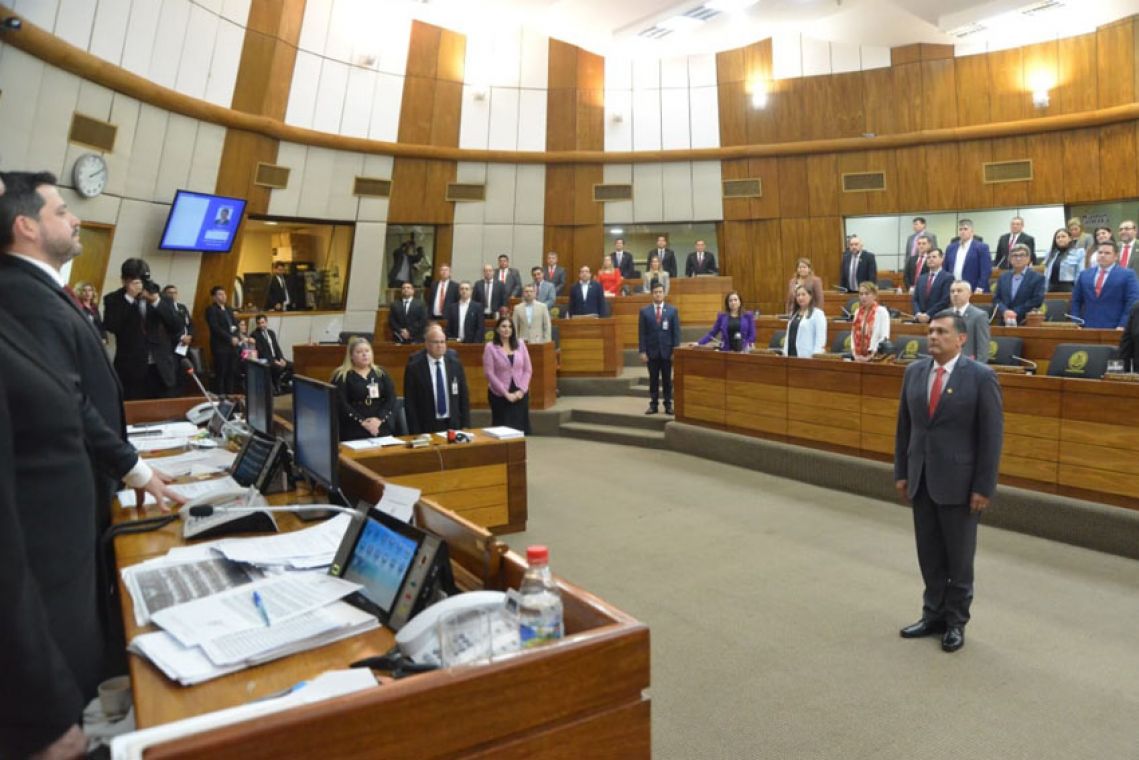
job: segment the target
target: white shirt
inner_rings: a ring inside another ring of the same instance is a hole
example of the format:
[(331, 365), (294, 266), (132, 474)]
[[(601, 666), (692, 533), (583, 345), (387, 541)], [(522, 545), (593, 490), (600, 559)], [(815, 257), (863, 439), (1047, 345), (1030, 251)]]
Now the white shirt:
[(966, 258), (972, 242), (972, 237), (970, 240), (960, 242), (954, 264), (954, 279), (957, 280), (963, 279), (962, 276)]
[(484, 280), (485, 288), (484, 293), (486, 298), (486, 302), (484, 305), (484, 313), (488, 315), (492, 313), (492, 309), (491, 304), (493, 300), (492, 295), (495, 280), (493, 278), (489, 280)]
[(935, 361), (931, 369), (927, 383), (927, 404), (936, 378), (936, 371), (938, 366), (942, 366), (945, 371), (942, 382), (942, 394), (944, 394), (948, 384), (952, 372), (961, 356), (960, 351), (954, 358), (942, 365), (938, 365)]
[(447, 410), (441, 417), (436, 410), (436, 419), (449, 419), (449, 395), (447, 385), (447, 369), (444, 359), (438, 359), (428, 356), (428, 364), (432, 385), (432, 405), (433, 409), (437, 408), (438, 389), (437, 386), (437, 364), (441, 371), (444, 385), (443, 394), (446, 400)]
[(587, 299), (588, 295), (589, 287), (590, 282), (581, 283), (581, 288), (583, 303)]
[(55, 269), (48, 264), (37, 259), (21, 254), (14, 252), (9, 254), (33, 265), (50, 276), (53, 281), (62, 288), (66, 285), (66, 281), (64, 280), (60, 271)]
[(278, 275), (277, 278), (278, 282), (281, 287), (284, 294), (284, 298), (283, 305), (290, 305), (290, 300), (284, 276)]
[(469, 300), (465, 302), (461, 301), (458, 304), (458, 316), (457, 335), (460, 342), (464, 339), (464, 328), (466, 316), (471, 302)]

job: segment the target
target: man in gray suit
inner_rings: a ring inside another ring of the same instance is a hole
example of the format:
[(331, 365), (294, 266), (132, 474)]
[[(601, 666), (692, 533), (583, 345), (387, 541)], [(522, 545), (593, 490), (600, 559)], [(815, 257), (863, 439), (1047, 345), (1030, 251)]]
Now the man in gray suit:
[(505, 288), (505, 299), (520, 297), (522, 287), (522, 283), (520, 275), (517, 269), (510, 266), (510, 261), (509, 256), (502, 254), (497, 257), (498, 264), (498, 268), (495, 272), (495, 279)]
[(922, 237), (927, 238), (930, 242), (929, 249), (937, 248), (937, 239), (935, 234), (927, 230), (926, 219), (919, 216), (912, 219), (912, 233), (907, 239), (905, 247), (906, 260), (908, 260), (917, 254), (917, 240)]
[(942, 634), (941, 648), (948, 653), (962, 648), (973, 592), (973, 562), (980, 513), (988, 507), (996, 486), (1003, 434), (1003, 413), (1000, 387), (992, 369), (961, 354), (967, 331), (963, 318), (950, 311), (942, 311), (930, 323), (928, 341), (929, 356), (906, 368), (899, 407), (894, 458), (895, 485), (902, 499), (912, 504), (918, 559), (924, 583), (922, 618), (899, 632), (904, 639)]
[(546, 254), (546, 268), (544, 271), (545, 279), (553, 285), (555, 289), (555, 295), (562, 295), (566, 285), (566, 273), (564, 268), (558, 265), (558, 253), (551, 251)]
[(981, 309), (970, 303), (971, 291), (971, 284), (964, 280), (955, 280), (950, 287), (951, 310), (965, 320), (967, 337), (961, 352), (965, 355), (983, 364), (988, 362), (991, 334), (988, 315)]
[(556, 290), (552, 283), (545, 280), (543, 270), (541, 266), (536, 266), (531, 269), (532, 277), (532, 284), (535, 290), (535, 296), (537, 300), (545, 305), (548, 310), (553, 308), (556, 303)]

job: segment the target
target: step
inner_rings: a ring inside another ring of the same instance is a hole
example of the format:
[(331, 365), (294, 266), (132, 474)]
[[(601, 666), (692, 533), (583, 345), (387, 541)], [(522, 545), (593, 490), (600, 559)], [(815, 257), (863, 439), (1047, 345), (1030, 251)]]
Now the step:
[(568, 422), (559, 427), (559, 436), (575, 438), (598, 442), (635, 446), (643, 448), (662, 449), (666, 448), (664, 431), (654, 431), (639, 429), (620, 429), (605, 425), (577, 422)]
[(615, 396), (628, 395), (630, 386), (636, 381), (637, 377), (558, 377), (558, 394), (563, 397), (574, 396)]
[(571, 418), (572, 422), (621, 428), (634, 428), (658, 431), (662, 432), (672, 417), (660, 414), (656, 415), (647, 415), (643, 413), (647, 407), (647, 403), (631, 402), (636, 405), (627, 412), (616, 412), (592, 409), (573, 409)]

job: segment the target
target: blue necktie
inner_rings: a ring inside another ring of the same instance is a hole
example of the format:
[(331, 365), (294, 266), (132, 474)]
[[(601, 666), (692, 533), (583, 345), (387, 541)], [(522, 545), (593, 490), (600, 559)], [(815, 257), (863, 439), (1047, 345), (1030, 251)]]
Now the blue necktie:
[(1022, 275), (1014, 275), (1011, 279), (1011, 297), (1015, 299), (1020, 285), (1022, 280)]
[(441, 361), (435, 361), (436, 410), (437, 417), (446, 417), (447, 409), (447, 402), (445, 381), (441, 367)]

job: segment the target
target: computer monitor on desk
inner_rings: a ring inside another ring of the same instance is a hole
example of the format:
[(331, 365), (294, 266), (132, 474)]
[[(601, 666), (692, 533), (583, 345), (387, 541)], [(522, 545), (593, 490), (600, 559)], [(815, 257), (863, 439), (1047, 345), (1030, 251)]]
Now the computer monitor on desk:
[(306, 377), (296, 376), (293, 383), (294, 437), (294, 456), (296, 464), (304, 474), (315, 485), (326, 489), (330, 498), (339, 491), (339, 449), (337, 391), (335, 386)]
[(246, 418), (249, 425), (253, 430), (265, 436), (273, 437), (272, 421), (273, 417), (273, 393), (272, 372), (269, 366), (256, 361), (246, 361)]

